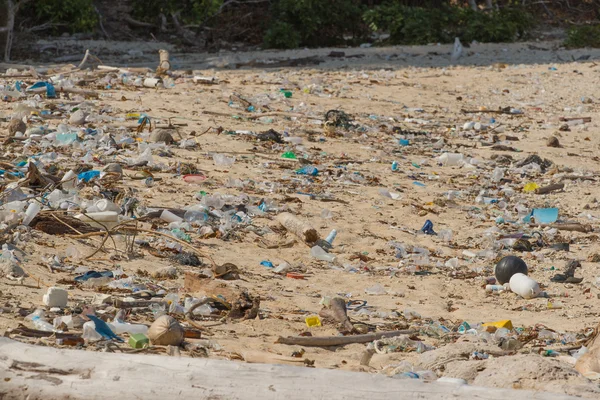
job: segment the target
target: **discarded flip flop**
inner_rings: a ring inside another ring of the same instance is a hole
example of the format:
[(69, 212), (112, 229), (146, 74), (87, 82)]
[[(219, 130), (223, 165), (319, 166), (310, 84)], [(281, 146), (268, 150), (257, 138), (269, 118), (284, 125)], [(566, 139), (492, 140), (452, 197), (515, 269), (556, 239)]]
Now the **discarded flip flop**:
[(362, 308), (366, 306), (367, 305), (367, 301), (361, 300), (351, 300), (347, 302), (346, 307), (349, 310), (357, 310)]
[(183, 176), (183, 180), (187, 183), (199, 184), (203, 183), (207, 179), (205, 175), (199, 174), (188, 174)]
[(292, 272), (290, 272), (285, 275), (289, 278), (295, 279), (299, 279), (301, 280), (305, 279), (305, 276), (303, 274)]
[(114, 276), (112, 271), (104, 271), (100, 272), (94, 271), (88, 271), (82, 275), (78, 276), (74, 278), (74, 281), (79, 282), (84, 282), (90, 279), (96, 278), (107, 277), (112, 277)]

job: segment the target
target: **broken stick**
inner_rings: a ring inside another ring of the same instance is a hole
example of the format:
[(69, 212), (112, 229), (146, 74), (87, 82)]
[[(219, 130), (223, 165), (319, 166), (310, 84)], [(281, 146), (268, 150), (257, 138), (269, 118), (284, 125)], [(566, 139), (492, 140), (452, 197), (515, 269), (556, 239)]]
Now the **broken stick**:
[(396, 331), (392, 331), (376, 333), (348, 336), (318, 337), (291, 336), (289, 337), (279, 337), (276, 342), (281, 344), (307, 346), (308, 347), (319, 347), (336, 346), (357, 343), (366, 343), (385, 338), (408, 334), (414, 334), (416, 330), (400, 330)]
[(547, 194), (552, 192), (555, 191), (563, 190), (565, 185), (564, 183), (560, 183), (558, 184), (554, 184), (543, 187), (537, 188), (535, 191), (536, 194)]

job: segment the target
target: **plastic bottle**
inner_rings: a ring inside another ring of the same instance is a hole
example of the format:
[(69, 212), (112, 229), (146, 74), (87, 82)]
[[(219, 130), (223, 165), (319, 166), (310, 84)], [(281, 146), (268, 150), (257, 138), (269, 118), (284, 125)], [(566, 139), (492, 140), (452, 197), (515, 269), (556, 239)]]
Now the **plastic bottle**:
[(332, 245), (337, 235), (337, 230), (333, 229), (332, 230), (326, 238), (325, 241), (331, 245)]
[(36, 329), (43, 331), (51, 332), (55, 331), (54, 326), (45, 320), (45, 312), (41, 309), (37, 309), (31, 314), (26, 317), (26, 318), (31, 320)]
[(495, 285), (489, 284), (485, 286), (485, 291), (489, 293), (496, 292), (501, 292), (505, 290), (504, 286), (502, 285)]
[(521, 273), (515, 273), (511, 278), (509, 282), (510, 290), (518, 294), (525, 299), (529, 299), (537, 297), (541, 292), (539, 285), (536, 281)]
[(463, 155), (459, 153), (443, 153), (438, 159), (440, 163), (444, 166), (455, 166), (459, 165), (460, 162), (463, 161)]
[(338, 259), (334, 255), (327, 253), (324, 249), (319, 246), (315, 246), (311, 248), (311, 256), (319, 260), (333, 263)]
[(209, 217), (206, 211), (194, 210), (189, 210), (184, 213), (183, 219), (193, 225), (204, 225), (205, 222), (208, 221)]
[(149, 328), (145, 325), (139, 324), (133, 324), (116, 320), (115, 320), (110, 323), (112, 329), (114, 333), (119, 334), (125, 333), (132, 334), (147, 334)]
[(296, 174), (301, 175), (317, 176), (319, 171), (318, 170), (316, 167), (312, 166), (306, 166), (296, 170)]
[[(193, 314), (196, 315), (208, 316), (212, 314), (216, 310), (208, 304), (204, 304), (194, 309)], [(187, 297), (184, 302), (184, 309), (186, 314), (190, 308), (194, 305), (205, 299), (206, 298), (200, 299)]]
[(235, 163), (236, 159), (235, 157), (227, 157), (226, 155), (222, 154), (213, 154), (213, 160), (216, 166), (220, 166), (227, 167), (232, 165)]
[(95, 212), (75, 215), (75, 219), (76, 218), (89, 224), (93, 226), (103, 227), (97, 223), (105, 224), (108, 228), (111, 228), (118, 223), (118, 213), (113, 211), (106, 211), (102, 212)]
[(492, 174), (491, 179), (494, 182), (500, 182), (504, 177), (504, 168), (495, 168)]

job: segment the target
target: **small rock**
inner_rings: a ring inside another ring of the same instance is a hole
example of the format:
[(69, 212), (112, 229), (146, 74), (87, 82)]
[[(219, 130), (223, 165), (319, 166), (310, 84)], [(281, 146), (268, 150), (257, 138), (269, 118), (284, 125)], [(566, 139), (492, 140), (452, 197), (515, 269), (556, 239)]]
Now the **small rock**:
[(9, 124), (8, 128), (9, 136), (14, 136), (18, 132), (25, 133), (27, 129), (27, 128), (26, 124), (20, 119), (14, 118), (9, 122)]
[(71, 114), (71, 115), (69, 119), (69, 123), (73, 125), (81, 125), (85, 124), (86, 114), (83, 110), (78, 110)]
[(561, 146), (560, 145), (558, 138), (554, 137), (556, 136), (552, 136), (548, 138), (546, 145), (549, 147), (553, 147), (557, 148)]
[(123, 170), (121, 165), (117, 163), (111, 163), (107, 165), (103, 168), (104, 172), (106, 172), (117, 173), (121, 175), (123, 174)]
[(158, 129), (154, 131), (153, 131), (150, 137), (150, 141), (154, 143), (159, 143), (163, 142), (167, 144), (168, 145), (173, 143), (174, 141), (173, 137), (169, 131), (170, 130), (162, 129)]

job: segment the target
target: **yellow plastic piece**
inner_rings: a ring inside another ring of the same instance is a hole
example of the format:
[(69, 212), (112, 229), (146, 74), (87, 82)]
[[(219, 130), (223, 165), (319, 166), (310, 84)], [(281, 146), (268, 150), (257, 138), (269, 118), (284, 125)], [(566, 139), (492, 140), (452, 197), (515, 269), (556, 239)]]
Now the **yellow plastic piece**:
[(305, 318), (306, 325), (310, 328), (313, 327), (318, 327), (322, 326), (321, 323), (320, 317), (315, 315), (313, 316), (309, 316)]
[(491, 326), (498, 328), (505, 328), (509, 330), (513, 330), (512, 320), (499, 320), (501, 321), (490, 322), (482, 324), (484, 327)]
[(525, 184), (523, 188), (523, 192), (528, 193), (533, 192), (540, 187), (539, 185), (533, 182), (531, 182), (526, 184)]

